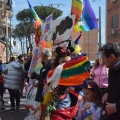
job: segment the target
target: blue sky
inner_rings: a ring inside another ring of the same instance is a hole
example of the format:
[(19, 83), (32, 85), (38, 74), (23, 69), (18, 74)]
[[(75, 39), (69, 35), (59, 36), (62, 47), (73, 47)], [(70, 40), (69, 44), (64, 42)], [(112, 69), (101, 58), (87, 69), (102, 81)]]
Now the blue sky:
[[(55, 7), (62, 10), (63, 12), (62, 18), (63, 17), (64, 17), (70, 14), (71, 8), (71, 1), (73, 0), (29, 0), (29, 2), (30, 2), (32, 6), (38, 6), (42, 4), (43, 5), (57, 4), (61, 4), (65, 5), (63, 7), (62, 5), (58, 7), (57, 5), (52, 5)], [(95, 13), (97, 18), (99, 18), (99, 6), (101, 6), (101, 18), (102, 18), (101, 22), (102, 26), (101, 30), (102, 34), (102, 43), (106, 42), (105, 41), (105, 1), (107, 0), (89, 0), (92, 7)], [(26, 8), (29, 8), (27, 2), (27, 0), (15, 0), (15, 7), (13, 8), (15, 16), (14, 14), (14, 17), (12, 18), (12, 22), (15, 26), (17, 23), (19, 22), (17, 22), (15, 17), (18, 12)]]

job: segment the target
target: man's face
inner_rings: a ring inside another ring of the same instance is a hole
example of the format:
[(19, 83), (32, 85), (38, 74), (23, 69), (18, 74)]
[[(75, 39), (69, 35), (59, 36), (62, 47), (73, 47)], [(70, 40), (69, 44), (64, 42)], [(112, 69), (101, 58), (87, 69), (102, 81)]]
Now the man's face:
[(105, 51), (102, 51), (102, 55), (103, 61), (107, 68), (113, 68), (115, 59), (115, 56), (112, 54), (108, 57), (107, 58), (104, 52)]

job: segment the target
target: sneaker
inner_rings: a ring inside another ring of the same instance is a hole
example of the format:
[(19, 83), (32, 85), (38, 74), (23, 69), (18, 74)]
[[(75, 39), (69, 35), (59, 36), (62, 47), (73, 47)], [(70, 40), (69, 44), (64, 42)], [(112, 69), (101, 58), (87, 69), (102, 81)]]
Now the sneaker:
[(15, 108), (12, 108), (8, 111), (10, 112), (14, 112), (15, 110)]
[(1, 110), (0, 111), (5, 112), (7, 110), (5, 108), (1, 108)]
[(9, 104), (12, 102), (8, 101), (8, 105)]

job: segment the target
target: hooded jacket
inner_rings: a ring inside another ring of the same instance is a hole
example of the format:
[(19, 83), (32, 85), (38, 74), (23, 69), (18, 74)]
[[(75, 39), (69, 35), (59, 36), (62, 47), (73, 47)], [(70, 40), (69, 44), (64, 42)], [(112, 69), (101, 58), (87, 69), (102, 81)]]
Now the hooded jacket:
[(6, 67), (3, 71), (4, 75), (5, 73), (4, 82), (4, 87), (10, 89), (18, 90), (22, 89), (24, 81), (23, 82), (24, 72), (24, 68), (23, 64), (22, 64), (17, 61), (14, 61), (6, 65)]

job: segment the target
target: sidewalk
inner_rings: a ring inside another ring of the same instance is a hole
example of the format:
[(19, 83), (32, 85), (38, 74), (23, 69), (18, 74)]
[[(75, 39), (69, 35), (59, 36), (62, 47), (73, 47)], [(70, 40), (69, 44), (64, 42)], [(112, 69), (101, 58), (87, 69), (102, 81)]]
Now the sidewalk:
[(21, 98), (20, 102), (21, 100), (20, 105), (20, 110), (17, 112), (10, 112), (6, 110), (9, 110), (10, 108), (10, 104), (8, 104), (9, 98), (9, 94), (7, 90), (6, 89), (6, 93), (4, 95), (5, 107), (6, 111), (5, 112), (0, 112), (0, 116), (2, 120), (24, 120), (24, 119), (27, 115), (28, 113), (24, 106), (25, 102), (25, 98)]

